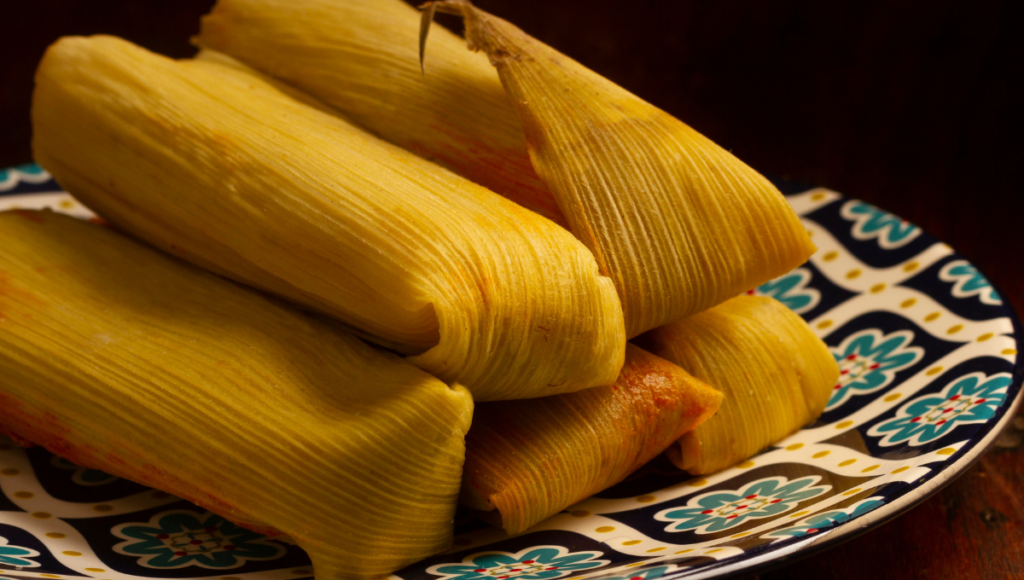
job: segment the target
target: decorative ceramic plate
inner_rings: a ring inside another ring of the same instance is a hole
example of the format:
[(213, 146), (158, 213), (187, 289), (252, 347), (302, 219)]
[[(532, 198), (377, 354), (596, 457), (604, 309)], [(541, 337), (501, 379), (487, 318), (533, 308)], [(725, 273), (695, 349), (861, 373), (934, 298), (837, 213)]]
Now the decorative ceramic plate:
[[(397, 572), (395, 580), (509, 580), (707, 578), (745, 571), (832, 544), (901, 514), (967, 469), (992, 443), (1019, 403), (1022, 369), (1017, 353), (1020, 325), (1013, 312), (983, 275), (951, 248), (890, 213), (821, 188), (788, 196), (819, 249), (807, 264), (750, 292), (774, 297), (804, 317), (831, 348), (842, 373), (821, 419), (762, 453), (726, 471), (698, 479), (688, 478), (663, 460), (655, 460), (622, 483), (555, 516), (511, 539), (467, 514), (458, 521), (454, 549)], [(0, 577), (129, 579), (214, 578), (225, 580), (296, 580), (312, 576), (308, 558), (294, 544), (253, 533), (176, 497), (70, 463), (39, 448), (22, 449), (0, 441)], [(48, 207), (85, 218), (92, 214), (66, 194), (36, 165), (0, 171), (0, 209)], [(167, 433), (168, 446), (186, 435)]]

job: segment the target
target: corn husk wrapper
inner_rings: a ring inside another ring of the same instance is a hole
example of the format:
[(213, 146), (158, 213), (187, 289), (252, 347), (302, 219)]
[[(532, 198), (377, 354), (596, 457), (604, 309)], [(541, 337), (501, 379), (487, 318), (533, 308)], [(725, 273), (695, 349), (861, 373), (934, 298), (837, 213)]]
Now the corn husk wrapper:
[[(432, 7), (465, 15), (469, 44), (489, 54), (510, 99), (499, 98), (495, 75), (479, 57), (457, 56), (458, 38), (435, 25), (426, 52), (426, 75), (417, 68), (415, 44), (401, 40), (417, 33), (414, 11), (398, 0), (352, 0), (342, 3), (325, 0), (221, 0), (204, 20), (198, 43), (227, 53), (308, 92), (390, 141), (435, 160), (565, 225), (594, 252), (603, 271), (614, 279), (623, 303), (628, 337), (705, 309), (782, 274), (803, 262), (814, 250), (809, 238), (779, 192), (763, 177), (689, 127), (508, 24), (461, 2), (437, 2)], [(541, 180), (521, 181), (527, 157)], [(544, 199), (554, 199), (562, 215), (554, 217)], [(518, 180), (511, 183), (502, 167), (507, 167)]]
[(568, 392), (614, 382), (623, 361), (625, 341), (621, 309), (611, 280), (601, 276), (590, 252), (562, 228), (485, 189), (340, 120), (291, 99), (248, 72), (202, 60), (175, 62), (112, 37), (62, 39), (48, 51), (38, 71), (33, 106), (34, 148), (37, 159), (74, 196), (121, 229), (196, 264), (338, 318), (369, 339), (408, 355), (410, 361), (445, 381), (467, 385), (477, 400), (524, 398)]
[(420, 69), (417, 39), (421, 18), (415, 9), (400, 0), (220, 0), (202, 20), (201, 34), (194, 39), (200, 46), (224, 52), (323, 101), (349, 119), (388, 140), (444, 166), (555, 221), (565, 224), (557, 205), (531, 166), (520, 124), (496, 74), (484, 55), (467, 52), (464, 41), (446, 30), (435, 26), (426, 73)]
[(719, 471), (749, 457), (813, 421), (823, 412), (839, 373), (837, 364), (827, 347), (813, 332), (803, 319), (771, 297), (741, 296), (679, 322), (656, 329), (638, 338), (636, 342), (653, 353), (674, 363), (723, 392), (725, 399), (716, 415), (683, 437), (668, 452), (669, 459), (680, 468), (696, 475)]
[(713, 415), (721, 403), (722, 394), (682, 369), (635, 346), (627, 345), (626, 362), (616, 384), (578, 392), (530, 400), (478, 404), (473, 427), (467, 438), (467, 457), (461, 497), (463, 504), (495, 515), (489, 517), (509, 534), (519, 533), (544, 519), (620, 481), (653, 458), (681, 436)]
[(160, 254), (109, 229), (50, 212), (0, 212), (0, 431), (41, 445), (71, 461), (179, 495), (236, 523), (263, 533), (287, 533), (311, 556), (317, 579), (373, 579), (449, 547), (464, 455), (464, 435), (470, 426), (473, 402), (463, 387), (451, 388), (396, 356), (372, 348), (330, 324), (312, 318), (237, 285)]

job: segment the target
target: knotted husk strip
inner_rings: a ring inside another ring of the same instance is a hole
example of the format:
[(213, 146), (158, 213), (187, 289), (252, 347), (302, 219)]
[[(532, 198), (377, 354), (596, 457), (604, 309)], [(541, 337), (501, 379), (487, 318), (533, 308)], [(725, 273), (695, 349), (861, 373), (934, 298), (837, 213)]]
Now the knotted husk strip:
[(613, 278), (623, 304), (628, 337), (667, 324), (706, 309), (784, 273), (804, 262), (815, 251), (807, 233), (779, 191), (764, 177), (685, 124), (504, 21), (474, 7), (466, 0), (442, 0), (433, 3), (437, 10), (463, 16), (469, 48), (487, 53), (521, 120), (532, 165), (552, 193), (572, 232), (593, 251), (603, 272)]
[(49, 49), (37, 73), (33, 107), (34, 149), (38, 161), (73, 195), (119, 228), (198, 265), (336, 317), (376, 342), (408, 355), (410, 361), (443, 380), (467, 385), (477, 400), (529, 398), (613, 383), (623, 363), (625, 341), (622, 314), (612, 281), (600, 275), (591, 252), (561, 227), (471, 182), (369, 134), (344, 121), (297, 102), (246, 71), (201, 60), (173, 61), (111, 37), (65, 38)]
[(529, 400), (478, 404), (473, 427), (467, 438), (467, 457), (461, 497), (462, 503), (484, 512), (496, 510), (501, 527), (510, 534), (518, 533), (573, 504), (620, 481), (653, 458), (681, 436), (713, 415), (720, 405), (722, 394), (677, 366), (632, 345), (627, 345), (625, 365), (615, 384), (574, 393)]
[(563, 225), (564, 221), (553, 198), (532, 168), (520, 124), (495, 72), (483, 55), (467, 52), (463, 39), (435, 25), (424, 72), (420, 67), (417, 42), (421, 18), (414, 8), (399, 0), (220, 0), (202, 20), (201, 33), (194, 40), (198, 45), (226, 53), (263, 72), (284, 81), (321, 100), (371, 132), (450, 169)]
[(0, 432), (41, 445), (75, 463), (170, 492), (257, 532), (289, 535), (309, 554), (318, 580), (376, 578), (449, 547), (464, 455), (464, 436), (470, 425), (473, 403), (464, 387), (452, 388), (396, 356), (368, 346), (331, 323), (318, 320), (240, 286), (156, 252), (109, 229), (50, 212), (4, 212), (0, 220)]
[(741, 296), (679, 322), (656, 329), (638, 338), (637, 344), (674, 363), (723, 392), (725, 398), (717, 414), (669, 448), (668, 457), (675, 465), (693, 474), (706, 474), (721, 470), (749, 457), (817, 419), (823, 411), (839, 374), (836, 361), (826, 346), (813, 332), (803, 319), (771, 297)]

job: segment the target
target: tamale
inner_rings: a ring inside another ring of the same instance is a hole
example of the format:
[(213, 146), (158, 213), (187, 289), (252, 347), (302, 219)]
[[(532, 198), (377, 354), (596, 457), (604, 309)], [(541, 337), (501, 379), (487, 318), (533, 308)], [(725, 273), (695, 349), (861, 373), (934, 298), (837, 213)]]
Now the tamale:
[(449, 546), (473, 402), (465, 388), (449, 386), (392, 354), (379, 351), (338, 330), (337, 325), (297, 312), (257, 293), (159, 253), (106, 228), (49, 212), (0, 212), (0, 431), (39, 444), (77, 463), (173, 493), (257, 532), (287, 534), (309, 553), (318, 580), (377, 578)]
[(344, 121), (297, 102), (247, 71), (202, 60), (172, 61), (113, 37), (64, 38), (48, 50), (38, 70), (32, 111), (35, 157), (69, 192), (120, 229), (205, 268), (338, 318), (370, 340), (407, 355), (411, 362), (443, 380), (466, 385), (477, 400), (524, 398), (567, 392), (613, 383), (623, 362), (625, 339), (621, 308), (612, 281), (600, 275), (593, 255), (567, 231), (482, 187), (369, 134)]
[(485, 403), (476, 406), (473, 428), (467, 436), (467, 455), (460, 501), (473, 508), (494, 514), (508, 534), (518, 533), (565, 508), (620, 481), (659, 454), (682, 435), (711, 417), (719, 407), (723, 394), (678, 367), (631, 344), (626, 347), (626, 362), (615, 384), (573, 393), (528, 400)]
[(669, 448), (668, 457), (679, 467), (695, 475), (715, 472), (747, 458), (815, 420), (823, 412), (839, 374), (838, 366), (828, 348), (813, 332), (803, 319), (772, 298), (741, 295), (707, 311), (647, 333), (636, 340), (639, 345), (674, 363), (723, 392), (725, 398), (717, 414), (691, 432), (682, 436), (677, 444)]
[[(456, 57), (457, 38), (435, 26), (426, 51), (426, 75), (420, 72), (415, 43), (402, 40), (419, 32), (414, 12), (398, 0), (220, 0), (203, 22), (198, 44), (225, 52), (312, 94), (383, 137), (444, 164), (545, 215), (553, 213), (538, 199), (554, 199), (568, 228), (594, 252), (603, 273), (613, 277), (622, 300), (628, 337), (705, 309), (782, 274), (806, 260), (814, 249), (799, 220), (769, 181), (693, 129), (507, 23), (459, 1), (433, 3), (435, 9), (464, 15), (469, 45), (489, 54), (509, 99), (498, 98), (495, 75), (480, 58)], [(538, 181), (521, 179), (527, 158), (546, 188), (538, 190)], [(494, 168), (503, 166), (515, 171), (515, 183)]]
[(193, 40), (200, 46), (226, 53), (317, 98), (375, 134), (442, 165), (557, 222), (564, 224), (560, 210), (530, 164), (520, 123), (488, 58), (465, 50), (465, 42), (443, 28), (433, 32), (426, 73), (420, 70), (416, 39), (421, 21), (415, 9), (399, 0), (222, 0), (202, 20), (200, 35)]

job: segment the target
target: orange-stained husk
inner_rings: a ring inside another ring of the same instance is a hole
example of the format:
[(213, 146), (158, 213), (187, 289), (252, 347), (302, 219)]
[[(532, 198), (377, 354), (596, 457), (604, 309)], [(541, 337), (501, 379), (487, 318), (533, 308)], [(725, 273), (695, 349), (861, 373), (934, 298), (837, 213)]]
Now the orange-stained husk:
[(679, 443), (669, 448), (669, 457), (677, 466), (694, 474), (705, 474), (721, 470), (747, 458), (813, 421), (823, 412), (839, 373), (834, 357), (803, 319), (771, 297), (741, 296), (679, 322), (656, 329), (638, 338), (637, 342), (654, 353), (681, 366), (697, 377), (713, 385), (724, 393), (725, 399), (716, 415), (693, 431), (680, 438)]
[(449, 386), (394, 355), (374, 349), (325, 320), (314, 318), (131, 240), (110, 229), (50, 212), (0, 212), (0, 432), (39, 444), (72, 461), (181, 496), (233, 522), (264, 533), (285, 533), (310, 555), (317, 580), (373, 580), (449, 547), (473, 402), (465, 388)]
[(474, 417), (474, 425), (467, 437), (467, 456), (461, 494), (461, 502), (475, 509), (486, 511), (497, 510), (502, 528), (510, 534), (518, 533), (569, 506), (616, 483), (662, 452), (678, 437), (711, 417), (720, 406), (722, 394), (678, 367), (633, 345), (627, 345), (626, 362), (615, 385), (537, 399), (478, 404)]

